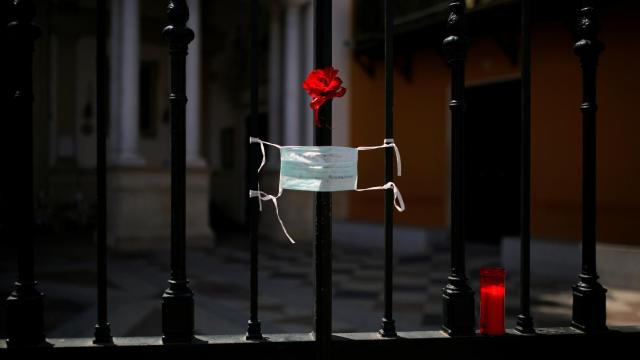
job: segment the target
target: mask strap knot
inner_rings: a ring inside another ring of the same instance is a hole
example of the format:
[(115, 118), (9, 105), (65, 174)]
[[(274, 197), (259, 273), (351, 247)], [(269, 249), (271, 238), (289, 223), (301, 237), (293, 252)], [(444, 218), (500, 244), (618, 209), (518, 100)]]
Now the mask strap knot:
[[(287, 231), (279, 213), (279, 209), (277, 199), (281, 196), (281, 192), (276, 196), (270, 195), (265, 193), (261, 191), (249, 190), (249, 198), (257, 197), (260, 202), (265, 201), (272, 201), (274, 205), (276, 213), (277, 218), (281, 226), (284, 233), (288, 239), (292, 243), (296, 243), (292, 238)], [(262, 207), (259, 208), (262, 210)]]
[(361, 189), (354, 189), (359, 192), (375, 190), (387, 190), (392, 189), (394, 194), (394, 206), (399, 212), (403, 212), (405, 209), (405, 204), (402, 197), (401, 193), (396, 184), (392, 182), (389, 182), (382, 186), (373, 187)]
[(260, 165), (257, 172), (259, 173), (265, 164), (266, 163), (265, 144), (275, 147), (279, 149), (282, 147), (279, 145), (264, 141), (258, 138), (253, 137), (249, 137), (249, 142), (250, 144), (257, 143), (260, 145), (260, 148), (262, 156), (261, 164)]
[(384, 139), (383, 145), (375, 146), (364, 146), (356, 148), (358, 151), (367, 150), (371, 150), (391, 147), (393, 148), (395, 153), (397, 165), (397, 175), (401, 177), (401, 169), (402, 167), (401, 162), (401, 158), (400, 154), (399, 149), (395, 143), (393, 138), (389, 138), (391, 139)]

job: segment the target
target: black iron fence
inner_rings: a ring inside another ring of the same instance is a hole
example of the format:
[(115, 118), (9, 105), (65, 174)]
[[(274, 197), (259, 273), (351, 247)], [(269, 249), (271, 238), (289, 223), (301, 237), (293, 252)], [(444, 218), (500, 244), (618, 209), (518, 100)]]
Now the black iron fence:
[[(465, 23), (466, 1), (450, 1), (446, 37), (443, 42), (446, 58), (451, 68), (451, 117), (452, 121), (451, 172), (451, 267), (443, 293), (443, 332), (397, 332), (393, 314), (393, 194), (390, 188), (384, 196), (385, 226), (384, 312), (379, 333), (336, 334), (332, 332), (332, 249), (331, 192), (318, 192), (315, 201), (315, 325), (313, 334), (262, 335), (259, 318), (258, 243), (258, 198), (248, 199), (250, 258), (250, 309), (246, 335), (209, 337), (194, 335), (194, 294), (187, 285), (185, 237), (185, 171), (186, 55), (194, 34), (186, 25), (190, 13), (184, 0), (169, 0), (167, 10), (168, 26), (163, 30), (171, 59), (170, 111), (171, 125), (171, 270), (168, 287), (162, 296), (162, 338), (112, 338), (108, 318), (107, 293), (106, 192), (106, 104), (107, 81), (105, 0), (97, 0), (97, 61), (98, 107), (97, 177), (98, 181), (97, 320), (94, 339), (47, 339), (43, 326), (43, 294), (37, 289), (34, 271), (34, 228), (32, 154), (32, 92), (32, 61), (35, 42), (41, 33), (33, 22), (36, 7), (33, 0), (14, 0), (11, 5), (5, 33), (9, 49), (2, 57), (12, 71), (8, 81), (10, 92), (3, 96), (13, 136), (19, 139), (21, 157), (14, 160), (18, 180), (4, 184), (12, 189), (2, 201), (13, 210), (6, 213), (6, 241), (16, 241), (18, 248), (18, 277), (7, 301), (7, 339), (0, 342), (0, 356), (28, 354), (32, 355), (57, 353), (81, 356), (132, 354), (150, 355), (257, 356), (285, 359), (309, 358), (313, 354), (322, 359), (355, 357), (384, 358), (417, 354), (487, 355), (508, 347), (526, 347), (531, 354), (544, 354), (552, 346), (571, 346), (574, 352), (589, 351), (588, 343), (594, 340), (612, 342), (621, 350), (640, 338), (640, 327), (610, 329), (606, 327), (606, 289), (599, 284), (596, 270), (595, 205), (596, 68), (603, 45), (598, 41), (595, 1), (583, 0), (579, 8), (578, 35), (575, 50), (583, 66), (583, 218), (582, 269), (575, 287), (571, 328), (535, 329), (530, 309), (529, 269), (530, 215), (530, 0), (522, 0), (522, 144), (521, 309), (516, 328), (503, 336), (490, 337), (475, 335), (474, 291), (467, 282), (465, 267), (465, 240), (463, 232), (464, 172), (465, 61), (468, 45)], [(315, 68), (331, 66), (332, 0), (314, 0), (315, 46)], [(393, 139), (393, 25), (392, 0), (384, 0), (385, 44), (385, 139)], [(258, 0), (252, 0), (249, 15), (251, 19), (251, 108), (248, 129), (249, 136), (256, 136), (258, 129), (258, 33), (260, 17)], [(329, 103), (318, 112), (322, 126), (315, 129), (315, 145), (331, 145), (331, 107)], [(256, 188), (259, 156), (256, 149), (247, 148), (247, 187)], [(393, 181), (393, 150), (387, 147), (385, 155), (385, 181)]]

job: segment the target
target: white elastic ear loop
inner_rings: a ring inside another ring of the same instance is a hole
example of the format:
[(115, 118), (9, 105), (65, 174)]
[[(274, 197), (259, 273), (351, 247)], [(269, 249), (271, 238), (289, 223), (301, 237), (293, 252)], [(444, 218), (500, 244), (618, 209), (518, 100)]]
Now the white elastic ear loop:
[(399, 212), (403, 212), (405, 209), (405, 204), (403, 200), (402, 196), (397, 186), (393, 182), (389, 182), (382, 187), (386, 189), (392, 188), (394, 193), (394, 205)]
[(276, 196), (270, 195), (260, 191), (249, 190), (249, 198), (258, 197), (260, 201), (267, 201), (271, 200), (273, 202), (278, 220), (281, 226), (284, 233), (288, 239), (291, 243), (295, 244), (295, 241), (291, 237), (287, 231), (285, 226), (279, 214), (279, 209), (277, 199), (282, 194), (280, 193)]
[[(258, 138), (253, 137), (249, 137), (249, 142), (250, 144), (254, 143), (258, 143), (260, 146), (262, 157), (261, 163), (256, 173), (260, 173), (261, 169), (262, 169), (266, 162), (266, 157), (264, 144), (270, 145), (275, 147), (279, 149), (282, 147), (279, 145), (264, 141)], [(263, 199), (258, 196), (259, 202), (259, 210), (262, 211), (262, 203)], [(257, 190), (259, 194), (260, 193), (264, 194), (266, 193), (261, 192), (259, 183), (257, 184), (258, 188)], [(282, 188), (279, 191), (278, 197), (282, 194)], [(251, 198), (251, 192), (250, 195)]]
[(354, 189), (359, 192), (375, 190), (384, 190), (393, 189), (394, 197), (394, 206), (399, 212), (403, 212), (405, 209), (405, 204), (403, 200), (402, 196), (397, 186), (394, 182), (389, 182), (385, 184), (386, 185), (360, 189)]
[[(277, 200), (282, 194), (282, 189), (280, 189), (277, 196), (270, 195), (260, 190), (259, 182), (258, 184), (258, 190), (249, 190), (249, 198), (257, 197), (259, 204), (259, 210), (262, 211), (262, 201), (267, 201), (271, 200), (273, 202), (278, 220), (285, 234), (291, 243), (295, 243), (295, 242), (288, 233), (281, 218), (279, 214), (279, 209), (278, 205)], [(264, 141), (258, 138), (249, 137), (250, 144), (255, 143), (259, 143), (262, 155), (262, 160), (257, 172), (259, 173), (265, 164), (266, 162), (266, 156), (265, 151), (264, 144), (270, 145), (280, 149), (282, 146)]]
[(266, 157), (265, 153), (264, 142), (258, 138), (250, 137), (249, 138), (249, 142), (250, 144), (255, 143), (259, 143), (262, 155), (262, 160), (257, 172), (259, 173), (263, 166), (265, 165), (266, 161)]
[(266, 144), (275, 147), (279, 149), (282, 147), (279, 145), (264, 141), (258, 138), (250, 137), (249, 138), (249, 142), (250, 144), (255, 143), (259, 143), (262, 155), (261, 165), (260, 165), (258, 169), (258, 173), (259, 173), (261, 169), (262, 169), (266, 162), (265, 148), (264, 145)]
[(389, 146), (393, 147), (396, 156), (397, 166), (397, 175), (401, 177), (401, 171), (402, 167), (401, 162), (401, 158), (400, 154), (399, 149), (395, 143), (393, 138), (389, 139), (385, 139), (384, 141), (385, 147), (389, 147)]
[(396, 157), (397, 167), (397, 175), (401, 177), (401, 169), (402, 167), (401, 162), (401, 158), (400, 154), (399, 149), (394, 142), (394, 139), (384, 139), (384, 143), (383, 145), (375, 146), (367, 146), (357, 147), (356, 150), (360, 151), (367, 150), (371, 150), (391, 147), (394, 148), (395, 153)]

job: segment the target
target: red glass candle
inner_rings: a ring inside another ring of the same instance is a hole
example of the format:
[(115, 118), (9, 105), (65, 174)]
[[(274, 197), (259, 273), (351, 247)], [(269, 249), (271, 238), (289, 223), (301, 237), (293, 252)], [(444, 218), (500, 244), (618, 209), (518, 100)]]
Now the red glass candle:
[(503, 335), (505, 332), (504, 318), (505, 314), (505, 307), (504, 303), (505, 295), (505, 272), (504, 268), (494, 267), (489, 268), (481, 268), (480, 273), (480, 333), (487, 335)]

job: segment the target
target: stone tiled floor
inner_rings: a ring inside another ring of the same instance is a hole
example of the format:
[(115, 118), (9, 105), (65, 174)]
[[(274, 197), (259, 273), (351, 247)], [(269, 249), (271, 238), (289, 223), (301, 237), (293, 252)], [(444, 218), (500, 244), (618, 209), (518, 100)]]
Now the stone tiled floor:
[[(248, 314), (248, 255), (242, 237), (232, 236), (223, 240), (214, 249), (191, 249), (188, 255), (188, 271), (195, 297), (197, 334), (215, 334), (244, 333)], [(38, 247), (38, 265), (37, 272), (41, 290), (46, 294), (46, 328), (49, 337), (88, 337), (92, 335), (95, 316), (94, 247), (75, 243), (59, 246), (54, 243), (40, 243)], [(261, 243), (260, 254), (260, 318), (265, 333), (290, 332), (309, 332), (312, 328), (313, 298), (313, 268), (311, 243), (291, 245), (285, 242)], [(111, 253), (109, 265), (110, 318), (114, 335), (124, 336), (160, 335), (160, 297), (165, 287), (169, 271), (169, 254), (166, 249), (135, 254)], [(373, 331), (378, 329), (383, 307), (383, 253), (378, 249), (367, 249), (335, 245), (334, 249), (333, 278), (334, 299), (333, 306), (334, 330), (338, 332)], [(394, 304), (395, 317), (399, 330), (419, 330), (438, 329), (441, 319), (441, 289), (446, 279), (449, 259), (446, 249), (432, 249), (420, 254), (398, 257), (395, 265)], [(571, 302), (570, 283), (535, 279), (532, 290), (533, 313), (538, 326), (563, 326), (569, 323)], [(640, 324), (640, 292), (628, 289), (608, 289), (608, 317), (610, 325)], [(498, 248), (470, 244), (468, 248), (468, 273), (472, 286), (477, 290), (479, 267), (499, 264)], [(9, 293), (15, 274), (10, 250), (0, 252), (0, 325), (5, 323), (4, 295)], [(513, 327), (518, 310), (517, 278), (509, 275), (507, 286), (507, 326)], [(4, 328), (0, 327), (0, 336), (4, 336)]]

